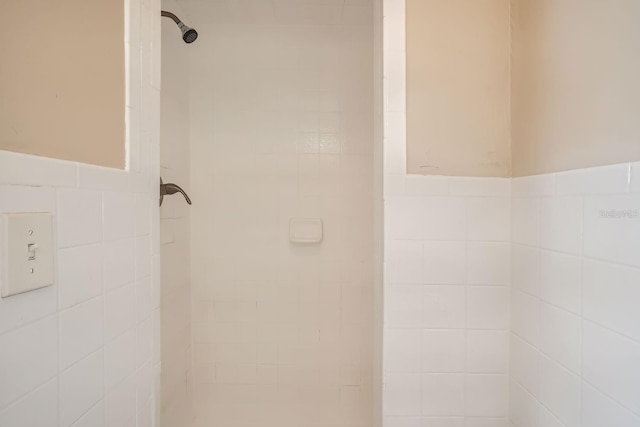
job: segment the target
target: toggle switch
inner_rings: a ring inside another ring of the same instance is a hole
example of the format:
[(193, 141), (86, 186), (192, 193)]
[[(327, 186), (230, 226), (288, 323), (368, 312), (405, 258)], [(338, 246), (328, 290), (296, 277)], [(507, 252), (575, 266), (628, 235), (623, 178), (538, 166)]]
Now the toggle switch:
[(54, 283), (55, 271), (54, 265), (55, 249), (53, 238), (53, 216), (49, 213), (42, 213), (24, 214), (0, 214), (0, 294), (2, 298), (52, 285)]
[(39, 245), (36, 243), (31, 243), (27, 245), (28, 255), (28, 260), (31, 261), (35, 261), (36, 259), (36, 252), (38, 248), (39, 250)]

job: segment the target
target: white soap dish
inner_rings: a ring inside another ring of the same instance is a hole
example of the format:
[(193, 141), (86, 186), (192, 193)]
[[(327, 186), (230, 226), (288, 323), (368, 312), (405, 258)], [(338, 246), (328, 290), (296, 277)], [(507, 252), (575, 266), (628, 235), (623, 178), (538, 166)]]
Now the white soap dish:
[(291, 218), (289, 226), (289, 239), (291, 243), (312, 244), (321, 242), (323, 238), (323, 226), (322, 219), (314, 218)]

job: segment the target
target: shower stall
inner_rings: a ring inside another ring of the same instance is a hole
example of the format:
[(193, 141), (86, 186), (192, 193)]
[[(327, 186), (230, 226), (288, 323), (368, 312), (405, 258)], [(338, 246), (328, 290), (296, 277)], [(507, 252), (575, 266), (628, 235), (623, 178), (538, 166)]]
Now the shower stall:
[(162, 409), (164, 426), (303, 426), (370, 427), (374, 416), (374, 294), (375, 259), (374, 212), (374, 4), (368, 1), (324, 2), (271, 1), (216, 2), (164, 0), (162, 8), (197, 29), (199, 36), (193, 44), (182, 43), (170, 19), (162, 19), (162, 68), (161, 173), (164, 179), (182, 186), (194, 204), (188, 207), (183, 197), (165, 197), (162, 209)]

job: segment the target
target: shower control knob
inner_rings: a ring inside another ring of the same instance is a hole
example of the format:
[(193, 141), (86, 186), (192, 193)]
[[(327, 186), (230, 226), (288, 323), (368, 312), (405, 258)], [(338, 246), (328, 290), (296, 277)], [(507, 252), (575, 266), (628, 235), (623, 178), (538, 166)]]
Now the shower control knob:
[(160, 180), (160, 206), (162, 206), (164, 196), (168, 195), (172, 195), (177, 193), (181, 193), (184, 197), (187, 203), (191, 205), (192, 203), (189, 197), (185, 191), (179, 186), (175, 184), (171, 183), (166, 183), (168, 184), (163, 183), (162, 177)]

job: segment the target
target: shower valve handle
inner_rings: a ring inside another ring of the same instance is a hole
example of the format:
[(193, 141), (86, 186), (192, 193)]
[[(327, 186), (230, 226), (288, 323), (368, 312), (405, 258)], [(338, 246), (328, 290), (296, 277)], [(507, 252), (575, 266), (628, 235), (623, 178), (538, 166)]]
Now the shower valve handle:
[(185, 191), (179, 186), (175, 184), (171, 183), (164, 184), (161, 177), (160, 182), (160, 206), (162, 206), (163, 200), (165, 195), (172, 195), (177, 193), (181, 193), (184, 197), (187, 203), (191, 205), (192, 203), (189, 197)]

